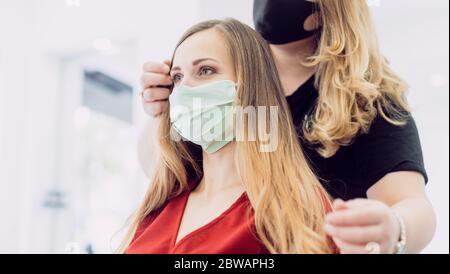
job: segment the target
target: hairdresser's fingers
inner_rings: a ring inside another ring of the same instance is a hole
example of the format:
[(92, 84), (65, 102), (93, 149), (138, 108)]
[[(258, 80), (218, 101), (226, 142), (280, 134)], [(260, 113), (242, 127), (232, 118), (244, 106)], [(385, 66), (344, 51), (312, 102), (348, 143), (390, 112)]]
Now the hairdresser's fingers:
[(149, 103), (157, 101), (163, 101), (168, 99), (171, 93), (170, 89), (166, 88), (146, 88), (142, 93), (143, 100), (147, 103)]
[(143, 72), (146, 73), (151, 72), (149, 73), (154, 73), (169, 74), (170, 66), (170, 61), (167, 60), (162, 63), (154, 62), (151, 61), (144, 63), (143, 68)]
[(383, 215), (379, 213), (379, 209), (376, 206), (372, 207), (353, 208), (345, 210), (337, 211), (329, 213), (326, 217), (326, 223), (336, 226), (350, 226), (373, 225), (380, 224), (382, 221)]
[(325, 227), (325, 231), (329, 236), (337, 238), (343, 241), (355, 244), (366, 244), (370, 242), (380, 242), (384, 240), (383, 236), (385, 233), (382, 226), (363, 226), (359, 227), (355, 226), (349, 227), (342, 227), (334, 226), (327, 224)]
[(168, 109), (169, 105), (168, 101), (158, 101), (147, 103), (144, 100), (143, 102), (143, 107), (146, 114), (152, 117), (156, 117), (160, 115)]
[(373, 200), (360, 198), (358, 199), (349, 200), (345, 202), (348, 208), (357, 207), (369, 206), (373, 204)]
[(370, 243), (365, 245), (349, 243), (341, 240), (338, 238), (333, 238), (334, 243), (335, 243), (338, 248), (340, 253), (343, 254), (379, 254), (380, 252), (380, 248), (379, 244), (375, 243)]
[(149, 115), (154, 117), (158, 116), (162, 113), (167, 110), (168, 106), (168, 99), (171, 92), (170, 87), (174, 83), (169, 75), (170, 69), (170, 61), (167, 60), (162, 63), (154, 62), (146, 62), (143, 66), (143, 73), (141, 77), (142, 94), (142, 99), (144, 111)]
[(335, 199), (337, 200), (334, 200), (333, 205), (333, 209), (336, 211), (343, 210), (348, 208), (346, 204), (343, 200), (339, 199)]
[(157, 73), (151, 72), (145, 72), (141, 77), (141, 85), (143, 90), (150, 88), (157, 87), (167, 87), (172, 86), (173, 82), (170, 76), (166, 74)]
[(165, 60), (163, 63), (169, 67), (171, 66), (171, 60)]

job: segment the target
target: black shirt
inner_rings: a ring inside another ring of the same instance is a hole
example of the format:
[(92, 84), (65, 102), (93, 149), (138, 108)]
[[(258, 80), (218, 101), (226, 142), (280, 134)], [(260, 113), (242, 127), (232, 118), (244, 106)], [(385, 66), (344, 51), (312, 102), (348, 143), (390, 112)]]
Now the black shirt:
[(428, 179), (424, 165), (422, 151), (417, 128), (413, 118), (409, 117), (406, 126), (399, 126), (393, 125), (380, 116), (376, 117), (368, 133), (357, 136), (350, 146), (342, 146), (333, 157), (324, 158), (318, 154), (316, 147), (303, 139), (303, 123), (314, 110), (318, 97), (318, 92), (314, 85), (314, 75), (292, 95), (287, 97), (288, 102), (304, 153), (313, 169), (319, 177), (323, 185), (332, 197), (346, 200), (357, 198), (367, 198), (366, 191), (388, 173), (398, 171), (415, 171), (421, 173), (427, 183)]

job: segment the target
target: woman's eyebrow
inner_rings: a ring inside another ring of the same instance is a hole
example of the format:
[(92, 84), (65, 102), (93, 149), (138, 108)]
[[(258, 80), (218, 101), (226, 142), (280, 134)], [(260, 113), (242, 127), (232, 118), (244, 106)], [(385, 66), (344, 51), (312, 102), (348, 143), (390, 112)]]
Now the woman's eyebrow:
[[(202, 58), (200, 59), (194, 60), (192, 63), (193, 66), (195, 66), (205, 61), (212, 61), (218, 63), (219, 63), (218, 61), (212, 58)], [(181, 71), (181, 68), (178, 66), (176, 66), (171, 69), (171, 72), (176, 71)]]
[(206, 61), (212, 61), (218, 63), (218, 61), (212, 58), (200, 58), (202, 59), (198, 59), (194, 61), (193, 60), (193, 64), (192, 62), (193, 66), (199, 65), (198, 64), (203, 62)]

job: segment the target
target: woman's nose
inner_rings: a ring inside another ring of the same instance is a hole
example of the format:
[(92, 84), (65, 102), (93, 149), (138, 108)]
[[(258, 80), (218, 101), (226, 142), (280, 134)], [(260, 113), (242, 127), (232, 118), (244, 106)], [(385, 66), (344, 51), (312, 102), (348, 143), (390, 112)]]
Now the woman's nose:
[(182, 80), (179, 84), (185, 86), (191, 87), (195, 87), (200, 85), (205, 84), (205, 81), (200, 80), (195, 78), (195, 77), (184, 76)]
[(194, 79), (186, 77), (184, 77), (180, 84), (184, 86), (193, 87), (197, 86), (198, 84)]

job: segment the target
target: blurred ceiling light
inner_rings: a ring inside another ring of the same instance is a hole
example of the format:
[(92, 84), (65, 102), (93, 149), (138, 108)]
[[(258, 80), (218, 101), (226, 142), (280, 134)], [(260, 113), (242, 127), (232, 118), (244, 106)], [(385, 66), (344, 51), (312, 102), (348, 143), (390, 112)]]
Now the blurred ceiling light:
[(111, 40), (106, 38), (98, 38), (94, 40), (93, 45), (94, 49), (104, 54), (112, 55), (113, 54), (117, 53), (118, 51), (117, 47), (113, 44)]
[(66, 5), (69, 7), (80, 7), (81, 5), (81, 0), (66, 0)]
[(81, 106), (76, 111), (74, 115), (74, 124), (76, 128), (76, 129), (80, 130), (84, 128), (88, 125), (91, 116), (91, 112), (89, 108)]

